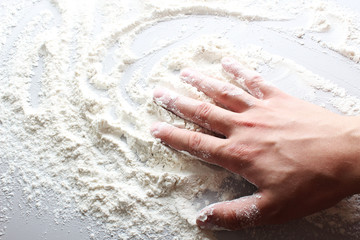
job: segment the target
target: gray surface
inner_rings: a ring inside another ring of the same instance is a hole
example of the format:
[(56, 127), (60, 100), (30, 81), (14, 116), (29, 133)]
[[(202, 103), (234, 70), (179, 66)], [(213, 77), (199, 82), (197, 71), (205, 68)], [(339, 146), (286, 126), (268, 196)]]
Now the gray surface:
[[(140, 34), (134, 44), (133, 49), (140, 55), (150, 49), (147, 39), (158, 39), (165, 37), (177, 36), (183, 25), (188, 25), (182, 41), (177, 41), (163, 49), (145, 57), (139, 64), (147, 64), (144, 70), (145, 74), (150, 71), (154, 64), (171, 49), (182, 45), (204, 34), (223, 34), (239, 47), (249, 44), (253, 44), (261, 46), (268, 51), (291, 59), (312, 71), (336, 83), (345, 88), (352, 94), (360, 97), (360, 86), (357, 80), (360, 75), (360, 70), (349, 61), (329, 51), (325, 52), (309, 40), (305, 40), (305, 46), (300, 45), (287, 37), (264, 27), (271, 25), (276, 26), (280, 23), (264, 23), (258, 22), (246, 24), (235, 20), (224, 18), (216, 18), (204, 16), (196, 16), (167, 22), (162, 22)], [(90, 219), (75, 218), (62, 224), (57, 224), (51, 211), (43, 212), (23, 204), (19, 190), (14, 197), (13, 209), (10, 213), (11, 218), (7, 224), (6, 234), (1, 238), (5, 240), (28, 239), (90, 239), (89, 233), (92, 231), (85, 227), (94, 221)], [(223, 232), (218, 235), (218, 239), (338, 239), (342, 237), (331, 233), (330, 229), (320, 229), (304, 220), (299, 220), (280, 226), (263, 227), (259, 229), (236, 232)], [(268, 72), (263, 75), (275, 84), (291, 94), (302, 97), (303, 92), (309, 91), (305, 85), (292, 90), (285, 79), (275, 82), (276, 74)], [(342, 3), (352, 8), (360, 9), (360, 2), (355, 0)], [(34, 14), (41, 9), (48, 8), (49, 4), (42, 4), (32, 10)], [(139, 65), (134, 64), (124, 77), (128, 78)], [(229, 22), (235, 22), (234, 26), (224, 31), (224, 26), (229, 25)], [(0, 205), (6, 203), (0, 194)], [(330, 97), (325, 95), (321, 97), (321, 102)], [(104, 63), (110, 65), (112, 60), (108, 58)], [(296, 21), (281, 24), (295, 25)], [(34, 78), (38, 78), (41, 73), (40, 69)], [(49, 209), (53, 208), (49, 197)], [(37, 91), (35, 86), (31, 91)], [(21, 30), (21, 25), (16, 28)]]

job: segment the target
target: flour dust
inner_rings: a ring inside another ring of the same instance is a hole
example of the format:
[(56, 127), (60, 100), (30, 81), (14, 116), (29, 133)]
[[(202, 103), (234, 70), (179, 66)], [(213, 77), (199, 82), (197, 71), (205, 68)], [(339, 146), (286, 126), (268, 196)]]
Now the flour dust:
[[(232, 57), (248, 67), (259, 70), (265, 67), (272, 71), (283, 67), (311, 90), (331, 94), (330, 106), (345, 114), (359, 114), (360, 99), (349, 94), (342, 88), (288, 59), (270, 53), (257, 45), (239, 47), (221, 34), (204, 34), (187, 41), (196, 32), (200, 32), (205, 21), (195, 17), (206, 16), (233, 22), (223, 29), (224, 33), (237, 23), (266, 22), (279, 23), (279, 27), (271, 27), (271, 31), (285, 33), (299, 43), (308, 37), (325, 49), (330, 49), (356, 63), (360, 60), (360, 33), (356, 15), (330, 2), (314, 1), (310, 4), (300, 1), (237, 1), (229, 0), (215, 1), (195, 0), (179, 1), (69, 1), (64, 0), (40, 1), (17, 0), (0, 2), (0, 56), (2, 60), (0, 67), (0, 184), (0, 236), (6, 236), (6, 223), (9, 219), (15, 189), (19, 185), (25, 203), (46, 212), (49, 195), (58, 202), (53, 214), (56, 221), (66, 221), (74, 216), (92, 218), (105, 230), (107, 235), (120, 239), (215, 239), (214, 235), (195, 226), (195, 217), (201, 208), (213, 202), (231, 200), (239, 196), (246, 183), (240, 177), (164, 146), (150, 135), (149, 128), (156, 120), (198, 131), (202, 129), (166, 111), (153, 101), (152, 92), (156, 86), (168, 87), (179, 94), (210, 102), (206, 96), (179, 79), (178, 72), (185, 67), (195, 68), (221, 80), (236, 84), (232, 78), (221, 69), (221, 58)], [(335, 232), (343, 234), (343, 226), (350, 222), (353, 229), (358, 228), (360, 205), (355, 197), (348, 200), (352, 207), (345, 202), (308, 220), (323, 227), (327, 225), (327, 215), (342, 222), (330, 225)], [(165, 22), (181, 21), (198, 21), (191, 29), (184, 24), (172, 29), (177, 32), (171, 37), (163, 29), (158, 40), (136, 43), (139, 35)], [(292, 27), (281, 27), (281, 22), (302, 19), (302, 24)], [(210, 193), (216, 193), (210, 201), (206, 195)], [(348, 214), (337, 214), (346, 208)], [(89, 236), (96, 239), (96, 232)]]

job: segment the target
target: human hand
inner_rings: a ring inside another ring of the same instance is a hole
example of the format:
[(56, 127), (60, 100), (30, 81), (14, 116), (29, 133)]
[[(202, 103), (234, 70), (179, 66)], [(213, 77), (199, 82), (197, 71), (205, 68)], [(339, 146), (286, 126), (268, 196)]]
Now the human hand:
[(217, 102), (218, 106), (182, 96), (159, 89), (154, 92), (155, 101), (179, 116), (225, 137), (218, 137), (175, 127), (165, 123), (156, 123), (151, 130), (153, 135), (167, 145), (175, 149), (185, 151), (209, 163), (221, 166), (240, 175), (258, 187), (258, 192), (253, 195), (231, 201), (212, 204), (201, 211), (196, 221), (200, 227), (214, 230), (225, 229), (234, 230), (256, 225), (281, 223), (293, 219), (305, 216), (333, 205), (345, 197), (359, 192), (359, 181), (360, 173), (358, 161), (360, 150), (358, 145), (360, 133), (359, 120), (355, 117), (341, 116), (314, 105), (288, 95), (276, 88), (265, 83), (259, 74), (254, 71), (246, 69), (232, 58), (224, 58), (222, 62), (224, 70), (243, 80), (244, 90), (234, 85), (217, 80), (190, 69), (182, 70), (181, 78)]

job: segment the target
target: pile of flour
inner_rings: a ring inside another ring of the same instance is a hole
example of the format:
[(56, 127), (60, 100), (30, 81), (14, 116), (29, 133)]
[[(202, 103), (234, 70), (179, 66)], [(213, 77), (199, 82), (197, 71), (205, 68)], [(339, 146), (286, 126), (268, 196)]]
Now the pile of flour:
[[(42, 1), (17, 0), (1, 2), (0, 51), (1, 62), (0, 69), (0, 192), (0, 236), (5, 233), (7, 217), (12, 207), (11, 203), (15, 188), (19, 183), (25, 202), (46, 212), (47, 208), (46, 199), (50, 196), (59, 202), (53, 213), (58, 222), (77, 214), (93, 218), (106, 228), (107, 235), (122, 239), (213, 239), (213, 234), (196, 228), (195, 221), (197, 212), (212, 201), (230, 200), (238, 196), (243, 181), (240, 177), (168, 148), (150, 135), (149, 128), (156, 121), (164, 121), (198, 131), (199, 127), (164, 110), (152, 101), (152, 90), (157, 86), (164, 86), (187, 96), (211, 102), (205, 95), (179, 80), (178, 73), (182, 68), (192, 67), (225, 81), (234, 83), (232, 77), (222, 71), (220, 61), (222, 57), (232, 56), (250, 68), (259, 69), (265, 66), (270, 69), (285, 68), (313, 90), (332, 93), (331, 105), (342, 113), (354, 115), (360, 112), (360, 100), (326, 79), (314, 74), (290, 60), (268, 53), (258, 46), (248, 46), (239, 49), (222, 36), (203, 36), (185, 44), (173, 45), (177, 40), (165, 40), (139, 55), (132, 47), (139, 34), (161, 22), (187, 18), (193, 15), (207, 15), (219, 17), (231, 17), (240, 22), (302, 20), (302, 24), (295, 27), (276, 27), (271, 30), (285, 33), (296, 41), (315, 40), (321, 47), (333, 50), (355, 62), (360, 61), (360, 31), (356, 16), (330, 2), (313, 1), (309, 4), (302, 1), (202, 0), (172, 1), (161, 0), (147, 1), (68, 1), (64, 0)], [(357, 200), (349, 200), (354, 205), (349, 214), (337, 215), (348, 205), (344, 204), (308, 219), (318, 225), (324, 226), (329, 215), (355, 227), (360, 218)], [(151, 55), (161, 52), (161, 59), (151, 62)], [(184, 38), (187, 29), (185, 25), (177, 39)], [(216, 192), (216, 197), (210, 201), (204, 195)], [(343, 228), (341, 224), (332, 228), (341, 233)]]

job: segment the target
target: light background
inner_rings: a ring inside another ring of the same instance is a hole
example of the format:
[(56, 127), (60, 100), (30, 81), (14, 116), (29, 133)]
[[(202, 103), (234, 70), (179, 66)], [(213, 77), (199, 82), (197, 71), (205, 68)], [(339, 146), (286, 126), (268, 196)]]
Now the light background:
[[(360, 71), (357, 65), (330, 51), (325, 51), (309, 39), (304, 39), (304, 46), (284, 35), (268, 29), (268, 25), (279, 26), (277, 22), (270, 23), (266, 22), (262, 23), (257, 22), (246, 24), (226, 18), (216, 18), (209, 16), (195, 16), (157, 24), (139, 35), (133, 46), (135, 52), (140, 53), (149, 49), (149, 43), (146, 39), (154, 39), (154, 45), (160, 37), (171, 36), (183, 26), (187, 26), (186, 33), (187, 37), (147, 58), (142, 61), (151, 63), (144, 71), (150, 71), (152, 66), (170, 49), (180, 46), (204, 34), (222, 34), (236, 45), (240, 47), (249, 44), (254, 44), (262, 47), (271, 53), (291, 59), (315, 73), (328, 79), (347, 89), (350, 94), (360, 97)], [(47, 239), (51, 240), (60, 239), (92, 239), (91, 233), (94, 229), (87, 229), (88, 223), (94, 221), (89, 219), (72, 219), (63, 224), (54, 223), (54, 216), (44, 214), (35, 209), (22, 204), (20, 191), (17, 191), (14, 200), (13, 210), (10, 215), (10, 219), (6, 226), (6, 233), (0, 239), (8, 240), (27, 239)], [(280, 226), (272, 226), (249, 231), (218, 233), (218, 239), (314, 239), (338, 239), (342, 237), (324, 229), (320, 229), (304, 220), (299, 220)], [(294, 86), (294, 80), (286, 81), (293, 76), (278, 78), (281, 72), (269, 72), (264, 69), (263, 76), (277, 86), (295, 96), (302, 97), (314, 91), (299, 81)], [(337, 3), (360, 13), (360, 1), (353, 0), (343, 1)], [(325, 102), (331, 96), (324, 94), (315, 98), (317, 103)], [(36, 14), (42, 7), (28, 11), (29, 15)], [(281, 24), (292, 26), (296, 26), (296, 20)], [(224, 26), (231, 25), (232, 22), (236, 23), (224, 32)], [(136, 65), (125, 74), (131, 75), (132, 71), (136, 69)], [(94, 238), (102, 239), (101, 233)], [(0, 206), (3, 197), (0, 193)], [(108, 65), (112, 63), (109, 59)], [(44, 8), (48, 4), (43, 4)], [(52, 204), (50, 199), (50, 209)]]

